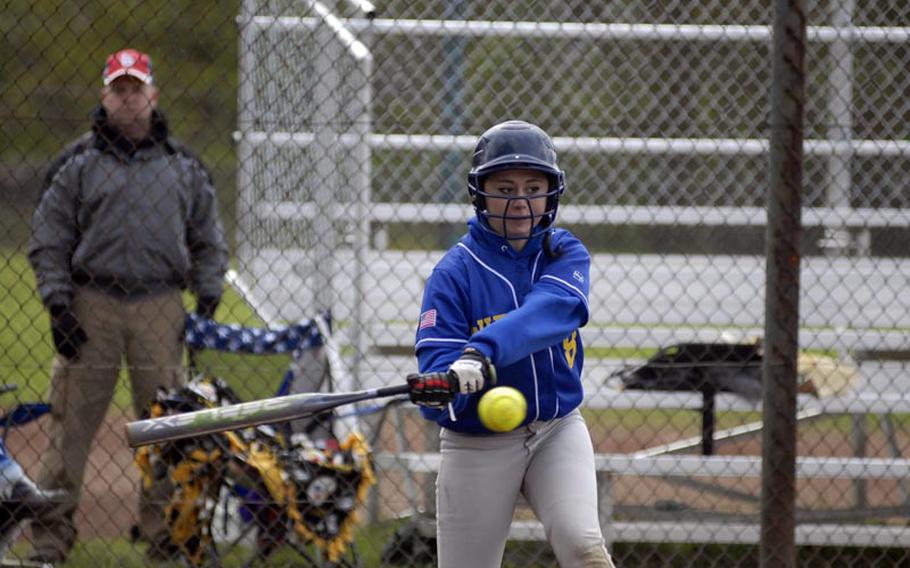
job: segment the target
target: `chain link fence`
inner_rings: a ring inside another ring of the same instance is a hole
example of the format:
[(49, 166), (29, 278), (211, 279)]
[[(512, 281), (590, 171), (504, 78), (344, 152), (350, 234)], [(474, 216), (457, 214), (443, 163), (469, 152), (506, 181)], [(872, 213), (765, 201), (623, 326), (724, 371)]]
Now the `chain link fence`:
[[(347, 390), (399, 384), (417, 368), (413, 347), (423, 286), (435, 262), (461, 236), (471, 215), (465, 179), (476, 136), (494, 124), (514, 117), (537, 123), (553, 137), (568, 180), (557, 223), (581, 237), (592, 254), (589, 322), (584, 330), (584, 411), (596, 451), (603, 533), (618, 566), (758, 565), (762, 438), (761, 381), (773, 9), (769, 2), (539, 2), (246, 0), (228, 3), (78, 4), (43, 1), (9, 4), (0, 23), (0, 99), (4, 142), (0, 148), (0, 374), (20, 387), (5, 403), (49, 400), (54, 343), (28, 255), (35, 206), (44, 197), (53, 158), (92, 125), (106, 55), (128, 46), (148, 53), (171, 134), (202, 161), (211, 175), (231, 260), (216, 320), (255, 329), (285, 329), (278, 338), (204, 326), (183, 365), (207, 376), (192, 393), (172, 389), (171, 395), (194, 407), (305, 390)], [(895, 2), (835, 0), (807, 3), (805, 144), (798, 377), (796, 542), (799, 566), (894, 566), (910, 562), (908, 424), (910, 192), (905, 184), (910, 166), (910, 14)], [(438, 427), (420, 418), (408, 402), (340, 408), (334, 425), (298, 421), (291, 431), (259, 431), (187, 445), (173, 461), (127, 448), (121, 431), (135, 413), (124, 371), (88, 456), (83, 495), (73, 519), (79, 536), (66, 565), (145, 565), (145, 545), (130, 538), (144, 475), (185, 475), (169, 495), (171, 532), (185, 518), (178, 555), (190, 564), (242, 565), (259, 554), (272, 565), (432, 565)], [(532, 510), (519, 499), (504, 566), (556, 565)], [(9, 430), (8, 452), (37, 480), (48, 453), (48, 416)], [(120, 239), (146, 239), (161, 227), (125, 216), (108, 224)], [(267, 480), (283, 475), (298, 496), (283, 503)], [(334, 342), (323, 344), (317, 323), (329, 311)], [(25, 531), (8, 554), (27, 555), (32, 532)], [(189, 312), (197, 305), (189, 291), (182, 297)], [(81, 287), (103, 285), (89, 273)], [(246, 463), (245, 478), (227, 466)]]

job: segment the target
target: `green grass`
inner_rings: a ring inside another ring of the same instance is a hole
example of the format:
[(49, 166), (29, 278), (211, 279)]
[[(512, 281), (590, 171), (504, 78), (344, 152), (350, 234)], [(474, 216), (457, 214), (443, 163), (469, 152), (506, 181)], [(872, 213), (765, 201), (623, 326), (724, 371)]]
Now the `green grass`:
[[(133, 544), (127, 538), (78, 540), (66, 563), (55, 564), (55, 568), (143, 568), (149, 565), (143, 558), (146, 544)], [(388, 521), (369, 526), (360, 526), (355, 531), (355, 552), (364, 567), (382, 566), (381, 552), (390, 540), (396, 528), (401, 525), (403, 521)], [(289, 546), (285, 546), (275, 551), (269, 558), (268, 567), (310, 566), (304, 560), (303, 556)], [(251, 555), (251, 550), (242, 546), (238, 546), (222, 554), (219, 566), (225, 568), (240, 568)], [(15, 546), (9, 558), (27, 555), (30, 549), (24, 542)], [(311, 546), (306, 552), (315, 559), (315, 550)], [(183, 565), (175, 562), (171, 566)]]
[[(16, 250), (0, 250), (0, 367), (0, 382), (19, 384), (20, 389), (16, 396), (20, 400), (32, 400), (45, 397), (54, 353), (50, 335), (49, 320), (37, 294), (35, 278), (24, 252)], [(244, 399), (268, 396), (277, 389), (290, 359), (290, 355), (247, 356), (206, 351), (198, 359), (199, 366), (227, 380)], [(259, 326), (264, 325), (236, 293), (228, 287), (216, 316), (220, 321)], [(130, 408), (130, 393), (126, 373), (122, 371), (115, 394), (113, 407), (117, 409)], [(184, 294), (188, 311), (192, 309), (194, 302), (191, 295)]]
[(0, 303), (0, 381), (17, 383), (21, 390), (18, 396), (22, 398), (32, 398), (43, 395), (46, 389), (53, 352), (50, 336), (48, 318), (37, 295), (34, 276), (24, 254), (14, 251), (0, 251), (0, 289), (3, 293)]
[[(114, 539), (96, 539), (78, 542), (66, 563), (56, 564), (54, 568), (140, 568), (148, 565), (143, 558), (145, 545), (133, 544), (124, 538)], [(383, 522), (368, 526), (359, 526), (355, 532), (355, 549), (360, 565), (366, 567), (393, 566), (382, 562), (382, 551), (392, 542), (395, 530), (405, 524), (407, 520)], [(550, 548), (546, 543), (508, 542), (502, 564), (506, 568), (547, 568), (557, 565)], [(269, 557), (267, 567), (286, 567), (309, 566), (304, 557), (289, 546), (282, 546)], [(236, 547), (227, 553), (223, 553), (218, 566), (225, 568), (240, 568), (251, 555), (250, 548)], [(405, 564), (410, 568), (433, 568), (435, 564), (411, 563)], [(15, 554), (26, 554), (29, 547), (18, 544), (14, 549)], [(315, 558), (315, 551), (311, 546), (306, 552), (311, 558)], [(178, 566), (182, 564), (175, 562), (163, 566)]]

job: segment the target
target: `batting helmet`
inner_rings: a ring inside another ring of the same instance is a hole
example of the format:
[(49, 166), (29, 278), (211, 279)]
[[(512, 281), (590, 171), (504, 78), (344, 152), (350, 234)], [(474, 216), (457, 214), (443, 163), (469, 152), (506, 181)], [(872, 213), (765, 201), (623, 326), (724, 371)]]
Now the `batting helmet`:
[(494, 172), (516, 168), (536, 170), (545, 173), (549, 181), (548, 192), (544, 195), (547, 199), (546, 210), (529, 235), (506, 238), (525, 238), (543, 233), (555, 220), (560, 195), (565, 191), (565, 173), (558, 167), (555, 147), (549, 136), (538, 126), (519, 120), (510, 120), (496, 125), (484, 132), (476, 143), (472, 159), (472, 167), (468, 175), (468, 190), (477, 216), (489, 226), (489, 215), (486, 205), (486, 197), (493, 197), (512, 200), (526, 198), (520, 197), (506, 197), (485, 193), (483, 186), (484, 179)]

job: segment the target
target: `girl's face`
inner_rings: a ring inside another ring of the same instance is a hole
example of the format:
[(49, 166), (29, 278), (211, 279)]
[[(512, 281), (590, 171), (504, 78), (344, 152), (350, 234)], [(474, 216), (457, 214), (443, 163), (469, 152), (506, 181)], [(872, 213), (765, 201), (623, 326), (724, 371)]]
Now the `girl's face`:
[(509, 169), (493, 173), (485, 178), (483, 190), (486, 194), (486, 207), (489, 224), (496, 233), (507, 238), (514, 249), (521, 252), (529, 236), (546, 211), (547, 196), (549, 189), (549, 180), (543, 172), (527, 169)]

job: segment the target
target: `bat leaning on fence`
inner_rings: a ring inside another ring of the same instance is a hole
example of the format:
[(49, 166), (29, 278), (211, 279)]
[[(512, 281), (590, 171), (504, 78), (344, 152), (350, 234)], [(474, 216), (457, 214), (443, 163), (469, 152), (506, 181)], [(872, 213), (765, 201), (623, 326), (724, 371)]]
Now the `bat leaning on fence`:
[(407, 384), (349, 392), (323, 393), (306, 393), (274, 397), (243, 403), (131, 422), (126, 425), (126, 435), (129, 446), (134, 447), (189, 437), (296, 419), (320, 413), (342, 405), (373, 399), (406, 394), (410, 391)]

